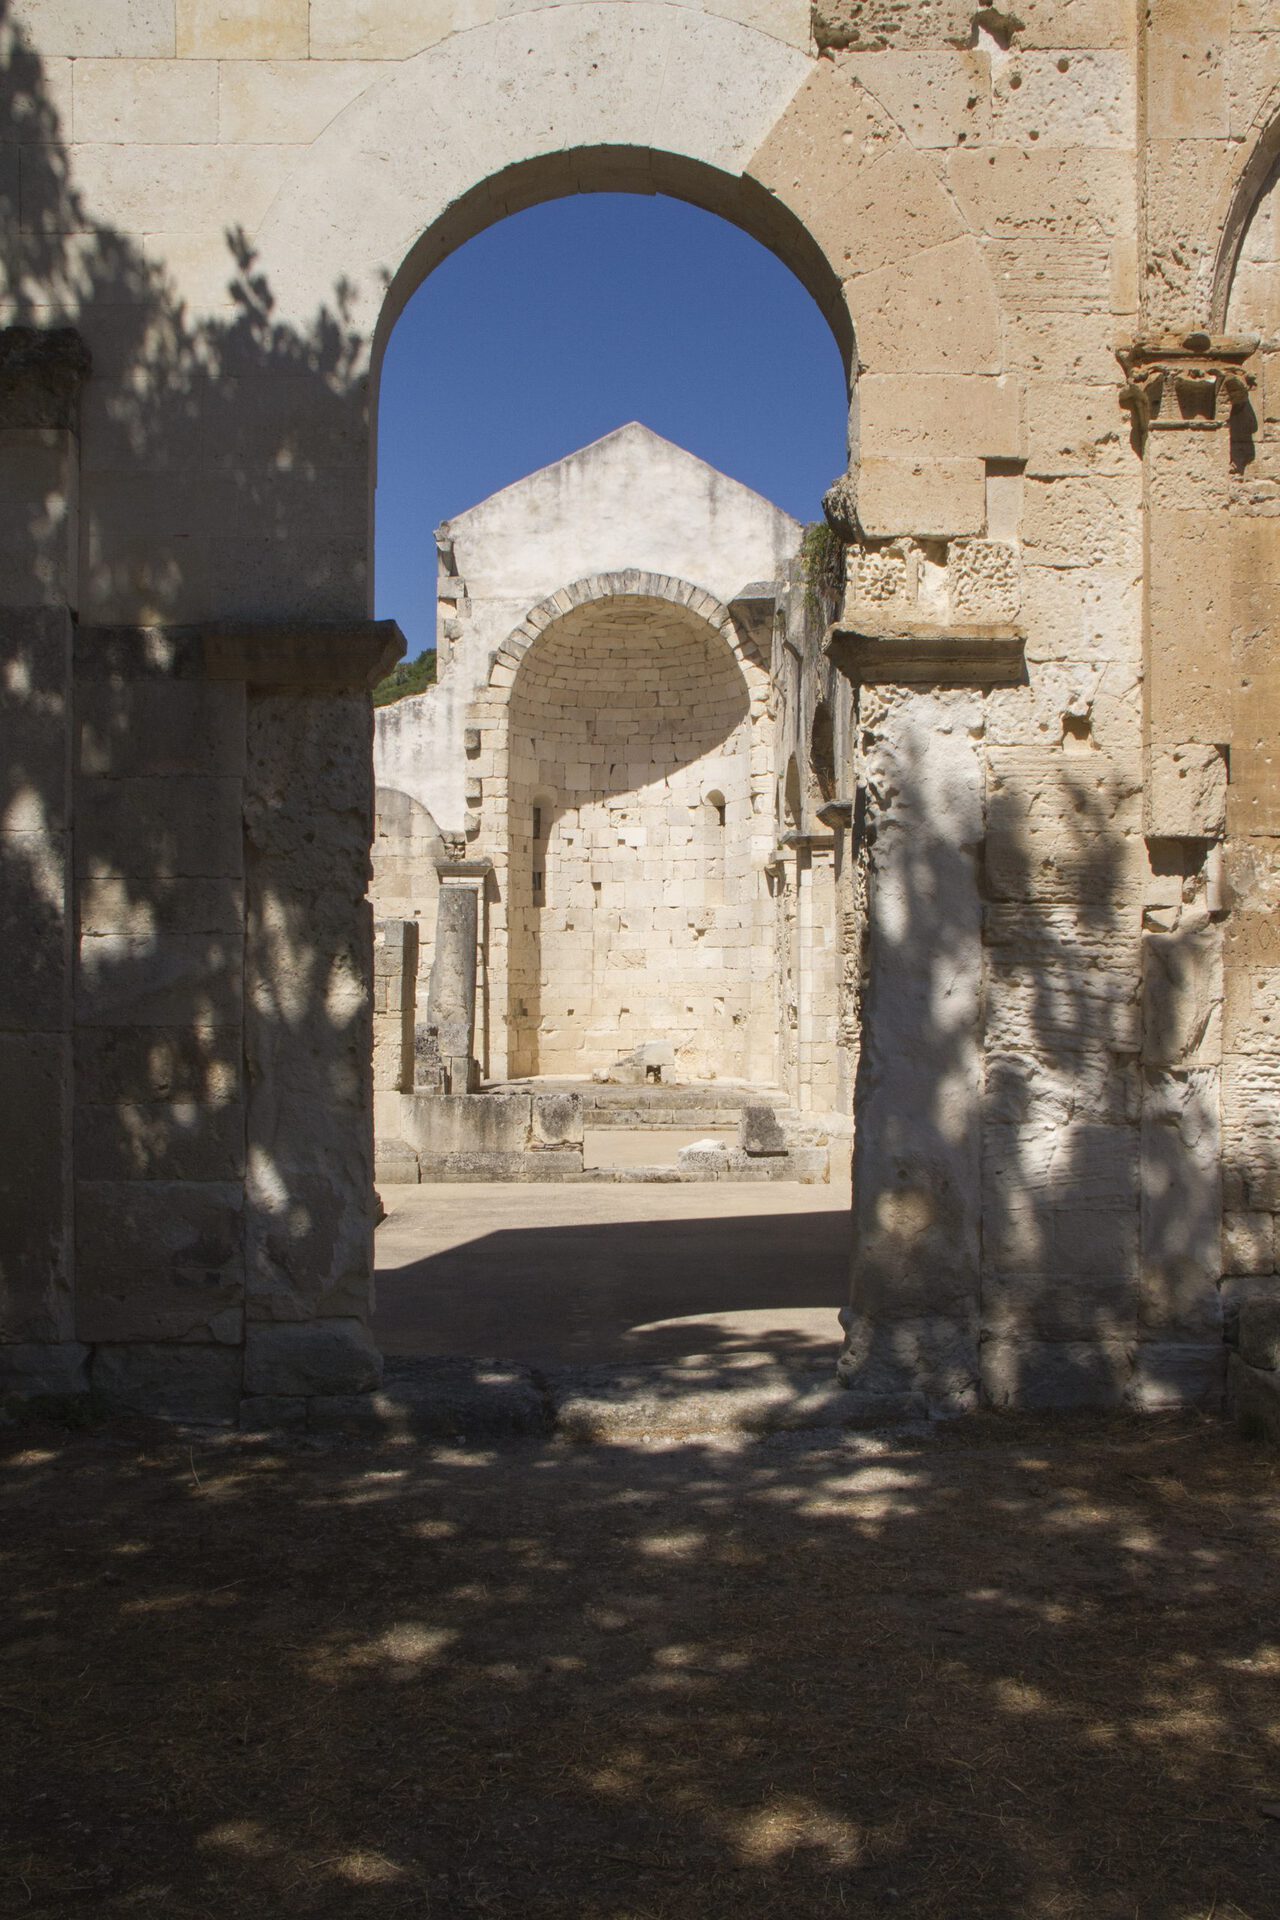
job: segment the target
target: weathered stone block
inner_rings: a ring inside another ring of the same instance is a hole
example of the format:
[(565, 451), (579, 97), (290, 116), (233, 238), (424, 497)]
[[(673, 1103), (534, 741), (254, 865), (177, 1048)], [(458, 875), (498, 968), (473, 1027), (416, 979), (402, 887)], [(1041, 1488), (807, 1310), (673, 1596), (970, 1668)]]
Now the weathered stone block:
[(77, 683), (76, 704), (79, 774), (89, 776), (169, 778), (198, 777), (222, 779), (243, 776), (246, 755), (245, 686), (180, 679), (144, 678), (120, 681), (88, 678), (82, 674)]
[(709, 1138), (681, 1147), (677, 1153), (677, 1165), (680, 1171), (704, 1179), (713, 1179), (728, 1173), (730, 1166), (730, 1156), (727, 1141)]
[(986, 520), (986, 478), (984, 464), (978, 459), (887, 459), (874, 457), (863, 461), (859, 474), (858, 505), (861, 524), (868, 534), (879, 537), (906, 534), (932, 537), (981, 533)]
[(1227, 765), (1220, 748), (1212, 745), (1153, 746), (1148, 756), (1148, 776), (1144, 802), (1144, 831), (1151, 837), (1217, 839), (1225, 832), (1227, 812)]
[(76, 995), (77, 1018), (90, 1025), (181, 1027), (190, 1023), (211, 1026), (239, 1026), (243, 1011), (243, 942), (235, 936), (157, 932), (146, 934), (81, 936)]
[(531, 1103), (531, 1140), (534, 1147), (582, 1146), (584, 1123), (582, 1096), (575, 1094), (534, 1094)]
[(242, 1189), (235, 1183), (80, 1181), (76, 1189), (77, 1262), (76, 1333), (88, 1342), (161, 1341), (239, 1344), (244, 1293), (244, 1259), (242, 1241)]
[(0, 1033), (0, 1340), (15, 1342), (59, 1342), (71, 1334), (70, 1215), (67, 1190), (70, 1116), (66, 1085), (66, 1049), (58, 1035)]
[(15, 21), (30, 34), (41, 55), (99, 56), (126, 58), (173, 55), (174, 48), (174, 0), (96, 0), (93, 8), (85, 9), (75, 0), (19, 0), (14, 9)]
[(380, 1355), (366, 1327), (357, 1319), (321, 1319), (285, 1325), (251, 1322), (246, 1330), (244, 1377), (246, 1392), (256, 1395), (345, 1395), (370, 1391), (380, 1382), (382, 1367)]
[(1229, 519), (1223, 514), (1187, 511), (1153, 514), (1150, 535), (1150, 724), (1152, 745), (1216, 744), (1231, 739), (1230, 636), (1233, 580)]
[(988, 767), (988, 819), (985, 857), (988, 888), (996, 900), (1058, 900), (1104, 907), (1132, 895), (1146, 857), (1138, 838), (1141, 768), (1099, 753), (1069, 759), (1060, 752), (1021, 747), (992, 750)]
[(1250, 1367), (1236, 1354), (1232, 1354), (1228, 1364), (1228, 1403), (1231, 1411), (1242, 1430), (1280, 1443), (1280, 1374)]
[(1230, 1276), (1271, 1275), (1275, 1266), (1274, 1216), (1270, 1212), (1228, 1212), (1223, 1218), (1223, 1272)]
[(463, 1183), (482, 1181), (508, 1181), (516, 1183), (548, 1183), (574, 1177), (583, 1171), (582, 1147), (547, 1147), (535, 1152), (525, 1149), (515, 1152), (493, 1151), (467, 1151), (436, 1155), (422, 1154), (420, 1158), (420, 1177), (423, 1184), (442, 1182)]
[(1227, 1352), (1220, 1338), (1199, 1343), (1185, 1342), (1142, 1341), (1136, 1349), (1133, 1374), (1125, 1395), (1128, 1404), (1146, 1412), (1196, 1406), (1212, 1411), (1221, 1411), (1226, 1385)]
[[(984, 1275), (982, 1305), (983, 1340), (1028, 1340), (1041, 1343), (1084, 1343), (1115, 1336), (1116, 1329), (1135, 1325), (1137, 1308), (1136, 1244), (1115, 1248), (1113, 1266), (1099, 1264), (1098, 1271), (1071, 1271), (1052, 1263), (1054, 1254), (1062, 1254), (1069, 1240), (1070, 1214), (1055, 1218), (1045, 1230), (1044, 1270), (1027, 1272), (988, 1271)], [(1136, 1243), (1136, 1225), (1112, 1214), (1124, 1241)]]
[(738, 1143), (744, 1152), (750, 1155), (772, 1155), (786, 1153), (788, 1144), (775, 1108), (761, 1103), (750, 1103), (743, 1107), (739, 1124)]
[(0, 973), (0, 1028), (53, 1031), (65, 1025), (70, 953), (66, 850), (62, 836), (34, 832), (0, 833), (0, 946), (6, 958)]
[(1184, 1073), (1147, 1072), (1145, 1085), (1141, 1143), (1142, 1286), (1140, 1316), (1142, 1327), (1169, 1334), (1221, 1333), (1220, 1301), (1222, 1192), (1218, 1075), (1210, 1068)]
[(106, 869), (147, 881), (159, 876), (239, 878), (243, 871), (242, 785), (238, 777), (191, 775), (161, 779), (81, 777), (76, 786), (76, 861), (79, 874)]
[(840, 1385), (856, 1393), (874, 1396), (920, 1395), (932, 1410), (951, 1414), (971, 1410), (978, 1404), (979, 1369), (977, 1323), (957, 1310), (952, 1315), (904, 1314), (873, 1322), (859, 1307), (856, 1268), (853, 1304), (839, 1316), (846, 1330), (845, 1344), (836, 1368)]
[(996, 1337), (982, 1342), (981, 1355), (983, 1397), (995, 1407), (1060, 1409), (1113, 1407), (1122, 1404), (1132, 1373), (1132, 1343), (1126, 1339), (1104, 1338), (1087, 1341), (1044, 1341)]
[(238, 1349), (203, 1346), (136, 1343), (127, 1345), (97, 1345), (89, 1370), (94, 1403), (106, 1414), (138, 1414), (227, 1427), (237, 1421), (241, 1395), (242, 1355)]
[(401, 1135), (425, 1159), (438, 1160), (448, 1155), (487, 1153), (522, 1153), (528, 1148), (531, 1126), (531, 1097), (526, 1094), (477, 1094), (437, 1096), (404, 1096), (401, 1103)]
[(1280, 1370), (1280, 1299), (1253, 1298), (1242, 1303), (1239, 1310), (1237, 1339), (1240, 1358), (1248, 1365), (1269, 1372)]
[(230, 1182), (243, 1176), (245, 1111), (241, 1103), (211, 1104), (191, 1100), (95, 1105), (82, 1101), (76, 1109), (75, 1160), (77, 1177), (92, 1181), (129, 1181)]
[(46, 1395), (59, 1397), (79, 1395), (89, 1390), (88, 1364), (90, 1348), (73, 1340), (54, 1343), (0, 1343), (0, 1402), (9, 1397), (20, 1399)]
[(7, 832), (53, 832), (67, 825), (69, 799), (65, 743), (70, 669), (70, 618), (64, 608), (7, 608), (0, 615), (0, 814)]
[(140, 1103), (194, 1101), (214, 1106), (229, 1105), (238, 1100), (243, 1077), (239, 1028), (196, 1025), (181, 1028), (82, 1026), (75, 1033), (74, 1050), (77, 1098), (88, 1104)]
[(381, 1137), (375, 1141), (374, 1177), (378, 1187), (390, 1185), (417, 1185), (420, 1177), (418, 1153), (402, 1140)]
[(156, 933), (242, 935), (244, 925), (244, 889), (241, 881), (225, 878), (182, 878), (171, 876), (125, 876), (99, 873), (81, 878), (76, 891), (80, 934), (146, 936)]
[(1187, 1069), (1215, 1065), (1221, 1061), (1223, 981), (1221, 928), (1210, 923), (1166, 933), (1148, 932), (1143, 935), (1143, 1061), (1149, 1066)]
[(176, 0), (176, 53), (183, 59), (305, 59), (308, 52), (308, 0), (274, 0), (266, 9), (255, 0)]

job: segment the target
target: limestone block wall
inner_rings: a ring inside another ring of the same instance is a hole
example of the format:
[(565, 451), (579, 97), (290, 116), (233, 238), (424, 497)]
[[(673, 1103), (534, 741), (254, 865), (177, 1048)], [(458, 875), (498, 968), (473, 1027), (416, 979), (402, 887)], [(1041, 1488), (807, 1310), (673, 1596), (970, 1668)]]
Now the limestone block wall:
[(412, 922), (416, 929), (416, 999), (424, 1010), (433, 956), (439, 864), (444, 857), (444, 839), (429, 812), (409, 796), (381, 783), (377, 788), (374, 838), (372, 852), (372, 896), (376, 919), (391, 922)]
[(424, 694), (379, 710), (376, 719), (377, 781), (423, 805), (444, 832), (477, 834), (475, 783), (485, 770), (475, 745), (467, 746), (470, 706), (488, 689), (495, 655), (532, 608), (577, 580), (639, 570), (696, 583), (727, 606), (744, 586), (779, 579), (799, 543), (799, 525), (767, 500), (637, 423), (631, 423), (455, 516), (437, 531), (438, 684)]
[[(855, 380), (847, 509), (861, 814), (857, 868), (867, 913), (862, 974), (856, 1296), (846, 1371), (956, 1399), (1213, 1398), (1225, 1192), (1227, 1264), (1274, 1272), (1269, 690), (1275, 626), (1271, 364), (1225, 331), (1269, 324), (1267, 212), (1252, 217), (1280, 149), (1280, 93), (1269, 10), (1231, 0), (1027, 0), (1012, 11), (929, 5), (660, 4), (655, 0), (405, 7), (394, 0), (230, 9), (180, 0), (14, 0), (0, 38), (8, 114), (0, 151), (0, 320), (79, 332), (88, 369), (76, 418), (51, 407), (45, 371), (5, 376), (5, 542), (5, 694), (22, 742), (0, 846), (18, 964), (0, 1007), (5, 1073), (50, 1087), (11, 1160), (32, 1198), (5, 1244), (3, 1342), (11, 1375), (97, 1362), (139, 1402), (175, 1405), (167, 1380), (299, 1398), (301, 1329), (318, 1325), (312, 1380), (365, 1312), (369, 988), (367, 707), (371, 401), (382, 339), (430, 266), (502, 212), (587, 185), (676, 192), (735, 219), (792, 265), (826, 313)], [(701, 585), (727, 610), (745, 585), (654, 553), (600, 553), (491, 594), (495, 626), (472, 673), (476, 699), (528, 607), (598, 569), (643, 566)], [(506, 767), (465, 756), (454, 816), (406, 778), (390, 780), (452, 832), (508, 801)], [(239, 684), (245, 717), (204, 759), (177, 716), (219, 710)], [(76, 693), (112, 705), (106, 760), (83, 762)], [(147, 702), (185, 744), (169, 764), (142, 737)], [(244, 1112), (243, 1175), (225, 1160), (231, 1112)], [(133, 1285), (96, 1247), (131, 1248)], [(179, 1324), (202, 1274), (197, 1338)], [(226, 646), (257, 634), (232, 673)]]
[(681, 1078), (744, 1077), (752, 1056), (751, 985), (763, 882), (752, 871), (751, 699), (740, 667), (723, 639), (698, 616), (666, 603), (619, 595), (575, 609), (550, 627), (524, 657), (510, 692), (507, 725), (509, 831), (505, 880), (509, 1013), (514, 1073), (589, 1074), (650, 1039), (670, 1041)]

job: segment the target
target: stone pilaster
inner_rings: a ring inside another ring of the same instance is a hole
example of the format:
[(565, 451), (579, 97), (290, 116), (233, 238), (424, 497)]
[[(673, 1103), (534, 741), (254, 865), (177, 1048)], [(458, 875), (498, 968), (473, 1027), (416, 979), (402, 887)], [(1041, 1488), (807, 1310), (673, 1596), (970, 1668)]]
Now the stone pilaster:
[(444, 1093), (471, 1093), (479, 1087), (480, 1072), (476, 1054), (476, 1014), (479, 946), (482, 934), (485, 888), (492, 864), (486, 857), (477, 860), (443, 861), (438, 866), (439, 886), (434, 952), (428, 992), (427, 1026), (436, 1033)]
[(367, 690), (402, 647), (393, 624), (81, 629), (77, 637), (77, 1212), (83, 1228), (77, 1274), (77, 1333), (91, 1353), (92, 1390), (103, 1407), (232, 1422), (247, 1395), (249, 1418), (303, 1420), (310, 1400), (366, 1390), (378, 1377), (378, 1361), (367, 1331), (372, 1271), (372, 926), (367, 894), (372, 817), (371, 716)]
[(1144, 469), (1145, 532), (1143, 825), (1151, 866), (1143, 924), (1140, 1179), (1140, 1265), (1137, 1340), (1130, 1398), (1144, 1407), (1221, 1398), (1224, 1362), (1221, 1325), (1223, 919), (1222, 844), (1226, 833), (1235, 723), (1232, 650), (1233, 588), (1232, 476), (1249, 465), (1256, 419), (1251, 402), (1253, 339), (1192, 332), (1142, 337), (1117, 350), (1127, 380), (1121, 396)]

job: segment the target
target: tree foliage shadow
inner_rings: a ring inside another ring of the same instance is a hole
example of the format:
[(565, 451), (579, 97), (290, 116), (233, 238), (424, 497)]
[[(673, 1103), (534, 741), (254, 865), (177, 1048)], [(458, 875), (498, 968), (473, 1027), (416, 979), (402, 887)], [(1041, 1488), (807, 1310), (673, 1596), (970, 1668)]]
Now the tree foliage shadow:
[[(268, 278), (242, 230), (228, 231), (226, 297), (208, 313), (192, 313), (163, 264), (99, 217), (76, 180), (40, 55), (0, 0), (0, 104), (18, 165), (0, 172), (0, 309), (12, 358), (55, 328), (76, 328), (94, 358), (80, 401), (81, 538), (60, 585), (38, 577), (9, 594), (4, 800), (32, 831), (0, 834), (0, 892), (6, 922), (29, 951), (30, 992), (8, 995), (0, 1026), (23, 1036), (75, 1036), (78, 1281), (96, 1295), (91, 1314), (72, 1325), (66, 1244), (40, 1244), (1, 1319), (6, 1339), (172, 1342), (171, 1366), (207, 1376), (234, 1416), (247, 1270), (260, 1318), (364, 1315), (369, 1295), (373, 1158), (367, 1118), (371, 717), (358, 673), (341, 688), (342, 670), (287, 696), (210, 671), (207, 622), (363, 620), (366, 588), (364, 344), (348, 323), (349, 289), (340, 283), (306, 328), (279, 320)], [(69, 641), (27, 617), (51, 596), (80, 617)], [(7, 529), (37, 555), (48, 542), (37, 501), (28, 527)], [(51, 1306), (39, 1264), (61, 1268)], [(41, 1120), (58, 1131), (56, 1088)], [(71, 736), (71, 765), (53, 748)]]
[(1263, 1920), (1280, 1898), (1280, 1833), (1265, 1811), (1276, 1793), (1275, 1460), (1192, 1418), (1041, 1421), (983, 1416), (928, 1438), (790, 1436), (763, 1443), (374, 1451), (120, 1434), (64, 1439), (36, 1428), (12, 1437), (0, 1486), (6, 1544), (4, 1912), (196, 1916), (445, 1914), (647, 1920), (697, 1914), (985, 1916), (989, 1920)]

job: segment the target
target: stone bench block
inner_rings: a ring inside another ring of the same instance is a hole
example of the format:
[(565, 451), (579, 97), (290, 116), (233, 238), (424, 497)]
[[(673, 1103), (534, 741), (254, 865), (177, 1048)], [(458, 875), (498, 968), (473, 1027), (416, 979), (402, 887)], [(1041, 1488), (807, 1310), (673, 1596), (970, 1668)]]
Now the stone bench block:
[(529, 1144), (531, 1125), (531, 1096), (527, 1094), (460, 1094), (443, 1096), (403, 1096), (401, 1104), (401, 1135), (426, 1160), (439, 1161), (456, 1154), (523, 1153)]
[(574, 1145), (581, 1147), (584, 1133), (584, 1105), (582, 1097), (576, 1094), (535, 1094), (532, 1098), (531, 1123), (533, 1145), (538, 1148)]
[(377, 1139), (375, 1143), (374, 1173), (375, 1183), (380, 1187), (388, 1185), (416, 1185), (419, 1181), (419, 1159), (416, 1151), (405, 1142), (395, 1139)]
[(470, 1151), (436, 1156), (423, 1153), (420, 1158), (420, 1176), (422, 1184), (496, 1181), (516, 1183), (551, 1183), (583, 1172), (582, 1148), (567, 1147), (510, 1152)]

